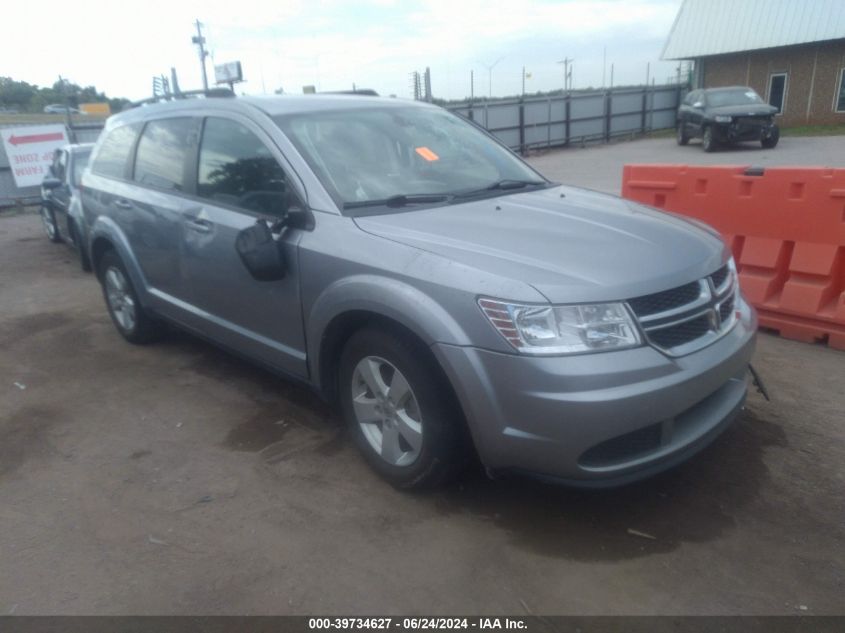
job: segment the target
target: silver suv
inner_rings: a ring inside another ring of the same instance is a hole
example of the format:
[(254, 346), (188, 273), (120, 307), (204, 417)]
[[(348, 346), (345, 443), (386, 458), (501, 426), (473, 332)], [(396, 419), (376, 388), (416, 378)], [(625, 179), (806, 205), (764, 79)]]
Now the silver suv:
[(136, 107), (109, 119), (83, 178), (83, 206), (90, 229), (88, 247), (112, 320), (122, 336), (133, 344), (154, 341), (165, 322), (184, 328), (284, 375), (305, 382), (339, 407), (359, 448), (372, 467), (397, 487), (416, 488), (438, 484), (461, 469), (473, 448), (489, 471), (521, 470), (574, 485), (610, 487), (648, 476), (686, 459), (718, 436), (742, 407), (746, 393), (746, 368), (753, 350), (757, 318), (740, 293), (733, 259), (719, 235), (705, 226), (608, 195), (549, 182), (484, 131), (436, 106), (376, 97), (321, 95), (296, 97), (183, 99)]

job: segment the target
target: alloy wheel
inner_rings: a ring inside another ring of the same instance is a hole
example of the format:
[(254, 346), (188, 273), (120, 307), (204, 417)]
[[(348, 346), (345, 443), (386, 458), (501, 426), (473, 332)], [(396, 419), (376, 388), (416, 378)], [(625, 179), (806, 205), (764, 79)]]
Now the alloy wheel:
[(45, 231), (49, 239), (54, 240), (57, 234), (57, 230), (54, 219), (50, 211), (46, 206), (42, 206), (40, 212)]
[(358, 362), (352, 374), (351, 394), (354, 414), (364, 436), (372, 448), (384, 461), (393, 466), (404, 467), (413, 464), (422, 452), (423, 422), (417, 398), (404, 375), (386, 359), (374, 356), (366, 356)]
[(121, 270), (111, 265), (106, 271), (105, 276), (106, 293), (109, 306), (119, 326), (126, 332), (130, 332), (134, 329), (136, 321), (136, 311), (135, 302), (129, 290), (128, 282)]

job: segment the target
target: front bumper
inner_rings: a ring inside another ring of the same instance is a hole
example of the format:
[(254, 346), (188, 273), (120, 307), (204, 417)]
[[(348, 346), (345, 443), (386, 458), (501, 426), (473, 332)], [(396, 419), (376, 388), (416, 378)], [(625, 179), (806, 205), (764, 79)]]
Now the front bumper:
[(719, 124), (715, 124), (716, 134), (717, 138), (720, 142), (727, 143), (746, 141), (758, 141), (771, 135), (774, 124), (767, 120), (753, 121), (746, 122), (736, 121), (731, 123)]
[(688, 458), (715, 438), (734, 419), (744, 403), (747, 389), (746, 368), (753, 353), (757, 322), (754, 312), (743, 300), (737, 324), (714, 344), (686, 356), (671, 358), (648, 346), (624, 351), (561, 357), (535, 357), (494, 352), (476, 348), (436, 344), (433, 348), (457, 392), (482, 462), (489, 468), (527, 471), (577, 486), (600, 487), (620, 485), (655, 474)]

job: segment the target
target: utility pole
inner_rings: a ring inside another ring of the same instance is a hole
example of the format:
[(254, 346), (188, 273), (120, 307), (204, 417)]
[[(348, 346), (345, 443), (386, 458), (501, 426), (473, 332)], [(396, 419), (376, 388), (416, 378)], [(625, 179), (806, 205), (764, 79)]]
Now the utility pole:
[(606, 45), (603, 50), (603, 65), (602, 84), (602, 88), (606, 88)]
[(564, 78), (563, 87), (564, 93), (568, 92), (571, 88), (571, 72), (570, 66), (574, 60), (574, 59), (568, 57), (561, 60), (556, 63), (563, 65), (564, 71)]
[(197, 18), (195, 21), (197, 35), (192, 37), (192, 43), (198, 46), (199, 57), (201, 66), (203, 83), (203, 87), (206, 92), (208, 89), (208, 83), (205, 60), (209, 53), (205, 49), (205, 39), (202, 34), (202, 24)]

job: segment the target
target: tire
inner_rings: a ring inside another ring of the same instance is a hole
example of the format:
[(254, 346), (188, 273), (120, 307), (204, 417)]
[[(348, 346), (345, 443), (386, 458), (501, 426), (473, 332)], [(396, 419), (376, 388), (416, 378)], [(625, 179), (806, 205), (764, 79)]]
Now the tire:
[(99, 263), (99, 275), (108, 312), (118, 332), (129, 342), (135, 344), (145, 344), (157, 340), (163, 332), (163, 326), (142, 307), (130, 278), (122, 261), (115, 251), (111, 250), (103, 255)]
[(713, 132), (712, 126), (708, 126), (704, 128), (702, 136), (702, 147), (705, 152), (709, 153), (714, 151), (717, 147), (717, 143), (715, 138)]
[(91, 272), (92, 268), (91, 263), (81, 239), (80, 234), (75, 221), (71, 221), (69, 228), (73, 242), (77, 251), (81, 270), (85, 272)]
[(772, 127), (771, 132), (769, 136), (761, 138), (761, 144), (764, 149), (770, 149), (774, 148), (778, 144), (779, 138), (779, 127), (776, 125)]
[(685, 130), (685, 124), (680, 121), (678, 122), (676, 138), (678, 146), (686, 146), (690, 139)]
[(53, 210), (47, 204), (42, 204), (40, 211), (41, 220), (46, 234), (49, 240), (54, 243), (59, 243), (62, 241)]
[(456, 476), (467, 462), (467, 444), (461, 412), (444, 377), (423, 348), (410, 337), (384, 330), (364, 329), (353, 334), (342, 352), (339, 370), (340, 403), (345, 421), (354, 440), (369, 465), (388, 482), (400, 489), (415, 490), (435, 487)]

